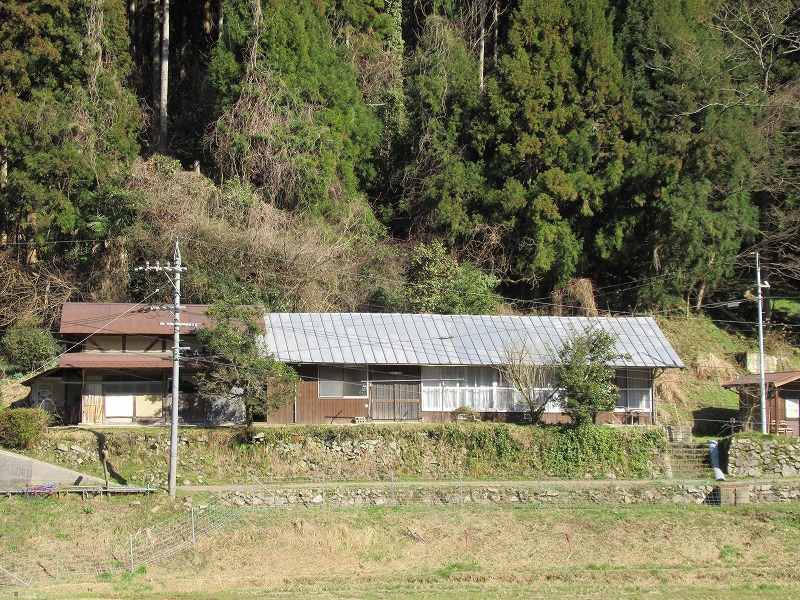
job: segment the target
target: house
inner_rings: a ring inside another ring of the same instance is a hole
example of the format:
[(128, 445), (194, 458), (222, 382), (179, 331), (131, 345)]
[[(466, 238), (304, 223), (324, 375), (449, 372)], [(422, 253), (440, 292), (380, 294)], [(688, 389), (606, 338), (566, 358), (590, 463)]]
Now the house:
[[(620, 390), (616, 411), (599, 415), (598, 423), (653, 423), (656, 403), (653, 381), (659, 371), (684, 365), (653, 319), (648, 317), (593, 318), (404, 314), (330, 313), (308, 314), (271, 313), (265, 316), (264, 351), (295, 368), (302, 379), (294, 404), (267, 416), (270, 423), (346, 423), (367, 421), (403, 421), (440, 422), (452, 420), (452, 411), (463, 406), (478, 412), (486, 419), (502, 421), (521, 421), (526, 414), (518, 392), (505, 383), (499, 369), (507, 350), (524, 343), (531, 356), (545, 365), (556, 362), (558, 351), (569, 336), (599, 327), (617, 337), (617, 352), (625, 357), (616, 362), (616, 382)], [(567, 420), (557, 404), (548, 405), (541, 421), (553, 423)]]
[[(69, 349), (59, 357), (57, 365), (31, 381), (30, 403), (34, 406), (42, 406), (57, 414), (64, 424), (157, 424), (170, 422), (171, 415), (173, 313), (164, 307), (116, 303), (64, 303), (58, 333)], [(242, 420), (242, 409), (234, 403), (221, 400), (208, 401), (198, 397), (194, 389), (194, 377), (204, 366), (200, 359), (202, 349), (196, 338), (197, 331), (209, 325), (209, 317), (205, 315), (206, 305), (188, 305), (181, 307), (180, 320), (190, 325), (182, 327), (181, 336), (182, 355), (179, 406), (180, 421), (188, 423), (238, 422)]]
[[(654, 321), (646, 317), (597, 318), (345, 313), (298, 314), (272, 313), (265, 316), (265, 334), (259, 342), (264, 352), (294, 367), (301, 379), (294, 402), (280, 410), (255, 418), (271, 423), (347, 423), (371, 421), (442, 422), (452, 420), (452, 410), (465, 406), (494, 421), (521, 421), (526, 415), (519, 393), (504, 381), (499, 368), (508, 349), (524, 343), (530, 355), (543, 364), (553, 364), (565, 338), (598, 326), (617, 337), (617, 352), (626, 356), (613, 364), (620, 393), (615, 411), (599, 415), (599, 423), (653, 423), (656, 403), (653, 381), (659, 370), (684, 366)], [(59, 364), (31, 382), (31, 404), (54, 410), (66, 424), (158, 424), (170, 422), (172, 363), (172, 312), (165, 308), (127, 304), (65, 303), (59, 331), (70, 349), (59, 357)], [(211, 324), (202, 304), (182, 307), (181, 321), (192, 325), (182, 327), (182, 346), (179, 417), (183, 423), (211, 424), (243, 421), (241, 399), (203, 399), (195, 391), (195, 376), (207, 366), (196, 332)], [(547, 405), (543, 422), (566, 421), (558, 404)]]
[[(800, 435), (800, 370), (764, 373), (765, 388), (767, 432), (782, 435)], [(724, 388), (735, 390), (739, 396), (739, 421), (746, 424), (752, 429), (761, 431), (760, 374), (747, 374), (723, 385)]]

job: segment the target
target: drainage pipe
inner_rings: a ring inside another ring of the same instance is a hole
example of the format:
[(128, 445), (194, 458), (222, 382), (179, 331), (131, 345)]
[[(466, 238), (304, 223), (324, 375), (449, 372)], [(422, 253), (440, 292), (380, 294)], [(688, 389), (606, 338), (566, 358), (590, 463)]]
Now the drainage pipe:
[(724, 481), (725, 477), (719, 465), (719, 457), (718, 442), (715, 440), (710, 440), (708, 443), (711, 463), (714, 471), (715, 480), (720, 481)]

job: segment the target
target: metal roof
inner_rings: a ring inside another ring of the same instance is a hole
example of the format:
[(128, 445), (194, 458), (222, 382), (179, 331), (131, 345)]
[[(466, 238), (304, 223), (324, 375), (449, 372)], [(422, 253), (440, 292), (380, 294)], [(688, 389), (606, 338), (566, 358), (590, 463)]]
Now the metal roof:
[(534, 364), (553, 364), (564, 341), (572, 335), (599, 327), (617, 337), (617, 353), (627, 356), (614, 362), (615, 367), (684, 367), (683, 363), (653, 319), (649, 317), (541, 317), (360, 313), (270, 313), (265, 316), (266, 332), (261, 344), (279, 361), (296, 364), (427, 365), (491, 366), (502, 364), (506, 348), (518, 348), (524, 342)]
[[(800, 371), (787, 371), (783, 372), (772, 372), (764, 374), (765, 384), (772, 384), (776, 387), (780, 387), (788, 384), (800, 379)], [(760, 385), (760, 374), (746, 374), (730, 382), (723, 384), (723, 388), (741, 387), (750, 386), (756, 386)]]

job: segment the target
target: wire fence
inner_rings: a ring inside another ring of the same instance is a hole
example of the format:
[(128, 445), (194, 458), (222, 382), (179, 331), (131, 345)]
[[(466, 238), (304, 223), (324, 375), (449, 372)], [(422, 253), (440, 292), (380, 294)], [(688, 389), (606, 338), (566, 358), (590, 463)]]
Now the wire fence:
[(755, 506), (772, 503), (800, 503), (800, 480), (761, 481), (755, 478), (730, 482), (698, 481), (557, 481), (540, 479), (510, 482), (474, 482), (461, 480), (448, 482), (397, 482), (393, 479), (369, 482), (319, 481), (311, 484), (290, 482), (265, 484), (254, 476), (250, 486), (231, 486), (203, 500), (187, 501), (184, 511), (131, 533), (116, 535), (90, 546), (59, 540), (10, 552), (0, 551), (0, 587), (28, 586), (89, 576), (106, 577), (122, 573), (133, 573), (142, 568), (161, 563), (180, 553), (191, 551), (199, 542), (257, 511), (309, 508), (320, 509), (354, 509), (377, 506), (398, 507), (424, 506), (461, 507), (488, 505), (511, 507), (566, 509), (652, 505), (687, 508), (702, 505)]

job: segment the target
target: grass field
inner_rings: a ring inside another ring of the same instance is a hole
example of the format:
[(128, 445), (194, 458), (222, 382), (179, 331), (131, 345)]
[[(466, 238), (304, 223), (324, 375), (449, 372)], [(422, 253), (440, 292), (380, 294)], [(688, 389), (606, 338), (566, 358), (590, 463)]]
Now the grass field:
[[(201, 539), (193, 550), (133, 573), (121, 571), (61, 580), (39, 578), (32, 585), (0, 588), (0, 597), (15, 591), (23, 598), (411, 598), (626, 597), (697, 598), (796, 598), (800, 592), (800, 505), (748, 507), (661, 507), (601, 508), (396, 507), (243, 511), (239, 521), (210, 537)], [(171, 504), (161, 495), (147, 498), (48, 499), (0, 498), (0, 561), (21, 552), (30, 555), (51, 553), (56, 543), (66, 553), (71, 548), (90, 549), (120, 542), (113, 559), (125, 563), (124, 543), (130, 532), (187, 511), (182, 503)]]

